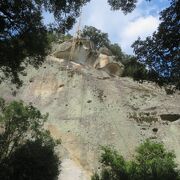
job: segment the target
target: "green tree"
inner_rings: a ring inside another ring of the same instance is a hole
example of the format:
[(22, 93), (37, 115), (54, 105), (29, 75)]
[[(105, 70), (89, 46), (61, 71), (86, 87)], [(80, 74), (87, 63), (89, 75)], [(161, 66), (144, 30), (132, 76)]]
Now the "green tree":
[(113, 44), (111, 42), (109, 39), (108, 34), (103, 32), (100, 30), (92, 26), (85, 26), (82, 32), (82, 37), (85, 37), (90, 39), (94, 44), (97, 50), (98, 49), (102, 47), (107, 47), (115, 57), (116, 62), (117, 61), (122, 61), (122, 60), (124, 56), (123, 52), (122, 52), (121, 48), (117, 43)]
[[(134, 10), (136, 6), (137, 0), (108, 0), (109, 5), (111, 6), (112, 10), (122, 10), (124, 14), (126, 14), (132, 12)], [(152, 1), (150, 0), (145, 0), (148, 1)]]
[(58, 156), (54, 153), (54, 150), (52, 146), (45, 144), (41, 141), (39, 140), (35, 140), (37, 141), (28, 141), (20, 147), (15, 150), (9, 157), (3, 160), (0, 167), (0, 178), (4, 180), (52, 180), (56, 180), (59, 174), (59, 172), (58, 168), (60, 164)]
[(118, 154), (118, 152), (108, 147), (104, 147), (100, 162), (102, 163), (102, 169), (99, 176), (96, 172), (92, 178), (92, 180), (179, 180), (180, 178), (180, 173), (175, 162), (175, 157), (174, 153), (170, 152), (167, 151), (161, 143), (157, 143), (147, 140), (137, 148), (136, 153), (137, 153), (134, 159), (130, 161), (126, 161), (122, 156)]
[(137, 57), (139, 61), (145, 64), (150, 70), (154, 70), (161, 77), (166, 77), (170, 84), (171, 83), (176, 85), (176, 87), (180, 89), (180, 55), (179, 57), (180, 51), (180, 35), (179, 37), (180, 31), (180, 12), (179, 14), (180, 1), (172, 0), (171, 3), (170, 7), (167, 8), (160, 13), (160, 18), (161, 22), (156, 33), (155, 31), (151, 37), (147, 37), (144, 41), (139, 38), (132, 46)]
[(115, 44), (111, 44), (110, 43), (109, 48), (114, 56), (115, 56), (115, 60), (118, 61), (122, 62), (124, 58), (125, 55), (124, 54), (122, 51), (121, 47), (116, 43)]
[(137, 0), (108, 0), (108, 2), (111, 6), (112, 10), (118, 10), (120, 9), (126, 14), (133, 11), (134, 10), (136, 6)]
[(163, 144), (150, 142), (151, 141), (146, 141), (146, 142), (141, 145), (141, 146), (137, 148), (137, 154), (135, 160), (135, 165), (139, 168), (137, 169), (138, 173), (137, 172), (138, 177), (144, 180), (151, 180), (149, 179), (156, 180), (175, 180), (180, 178), (180, 174), (178, 174), (177, 167), (177, 166), (174, 160), (175, 160), (175, 154), (171, 152), (169, 152), (164, 148)]
[[(6, 103), (3, 99), (0, 99), (0, 123), (1, 127), (0, 140), (0, 179), (15, 180), (21, 180), (28, 179), (26, 180), (35, 179), (49, 179), (45, 176), (48, 175), (51, 180), (56, 178), (59, 172), (58, 168), (60, 161), (54, 151), (54, 149), (57, 143), (50, 135), (49, 131), (48, 131), (43, 128), (44, 124), (47, 118), (47, 113), (46, 115), (42, 115), (39, 110), (31, 105), (24, 105), (23, 102), (18, 102), (14, 101), (10, 103)], [(36, 176), (36, 178), (32, 178)]]
[(147, 75), (148, 77), (148, 71), (146, 69), (145, 65), (138, 62), (136, 58), (137, 57), (132, 56), (128, 56), (126, 55), (123, 61), (124, 67), (125, 67), (123, 72), (123, 76), (126, 76), (131, 77), (135, 80), (140, 81), (144, 80), (148, 80)]
[(82, 31), (82, 37), (85, 37), (90, 39), (94, 44), (97, 49), (100, 49), (98, 48), (105, 46), (103, 47), (108, 47), (110, 43), (110, 41), (108, 37), (108, 34), (103, 32), (100, 30), (92, 26), (85, 26), (83, 30)]
[(157, 83), (159, 86), (163, 86), (166, 82), (167, 81), (166, 78), (159, 76), (159, 75), (156, 71), (152, 69), (148, 70), (145, 64), (142, 63), (137, 60), (137, 57), (125, 54), (121, 62), (122, 62), (124, 66), (124, 70), (122, 76), (127, 77), (132, 77), (133, 79), (133, 80), (141, 82), (145, 81), (149, 81)]

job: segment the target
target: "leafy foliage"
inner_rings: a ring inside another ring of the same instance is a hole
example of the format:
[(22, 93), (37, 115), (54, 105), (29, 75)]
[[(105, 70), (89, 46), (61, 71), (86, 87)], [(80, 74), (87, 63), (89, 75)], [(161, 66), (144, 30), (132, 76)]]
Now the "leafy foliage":
[(179, 175), (177, 169), (176, 171), (177, 166), (174, 161), (175, 157), (174, 153), (170, 152), (167, 152), (162, 144), (156, 143), (151, 143), (150, 141), (146, 141), (145, 143), (140, 146), (137, 150), (136, 161), (136, 165), (138, 168), (138, 176), (143, 179), (147, 179), (161, 180), (161, 179), (166, 180), (173, 179), (171, 180), (179, 179), (180, 177), (180, 173)]
[(54, 152), (53, 148), (47, 144), (45, 145), (39, 140), (35, 140), (37, 141), (28, 141), (15, 151), (7, 158), (5, 159), (1, 162), (0, 171), (0, 175), (1, 179), (6, 180), (25, 180), (23, 179), (30, 180), (45, 180), (43, 179), (50, 180), (56, 180), (59, 173), (58, 167), (60, 163), (58, 157)]
[(151, 81), (156, 83), (160, 86), (164, 85), (166, 83), (166, 79), (162, 77), (160, 77), (156, 71), (152, 70), (147, 70), (146, 65), (139, 62), (135, 56), (125, 55), (123, 61), (122, 59), (122, 64), (123, 62), (125, 68), (124, 69), (122, 77), (123, 76), (127, 77), (125, 76), (131, 77), (135, 80), (140, 82), (147, 81)]
[(109, 39), (108, 34), (103, 32), (100, 30), (92, 26), (85, 26), (82, 32), (82, 37), (89, 38), (94, 44), (96, 49), (98, 49), (102, 47), (107, 47), (111, 52), (114, 57), (115, 55), (115, 60), (118, 61), (122, 61), (124, 55), (122, 51), (120, 46), (116, 43), (114, 44), (113, 45)]
[(110, 43), (110, 40), (108, 38), (108, 34), (106, 33), (100, 32), (102, 31), (92, 26), (85, 26), (82, 32), (82, 37), (85, 37), (90, 39), (94, 44), (97, 49), (100, 49), (98, 48), (105, 46), (103, 47), (108, 47)]
[(136, 151), (137, 155), (135, 156), (134, 160), (130, 161), (126, 161), (122, 156), (117, 153), (118, 152), (107, 147), (103, 147), (103, 153), (102, 153), (100, 162), (102, 163), (102, 170), (100, 175), (99, 176), (96, 172), (92, 178), (92, 180), (121, 180), (119, 179), (126, 180), (179, 180), (180, 178), (180, 174), (174, 161), (175, 157), (174, 153), (166, 151), (165, 147), (160, 143), (155, 143), (148, 140), (145, 141), (145, 142), (138, 147)]
[(60, 162), (57, 156), (54, 152), (54, 149), (57, 143), (57, 142), (52, 139), (49, 132), (43, 128), (44, 123), (47, 119), (47, 115), (42, 115), (39, 110), (31, 105), (24, 106), (23, 102), (18, 102), (14, 101), (10, 103), (6, 103), (3, 99), (0, 99), (0, 122), (2, 131), (0, 135), (0, 179), (14, 180), (25, 179), (47, 179), (47, 175), (53, 180), (59, 173), (58, 167)]
[(112, 10), (117, 10), (121, 9), (126, 15), (128, 12), (132, 12), (136, 6), (137, 0), (108, 0), (108, 2), (111, 6)]
[(132, 46), (137, 57), (139, 61), (143, 63), (148, 66), (149, 69), (154, 71), (161, 77), (166, 77), (170, 84), (171, 83), (175, 84), (177, 88), (180, 88), (180, 55), (179, 57), (180, 51), (180, 35), (179, 37), (180, 31), (180, 12), (179, 14), (180, 1), (172, 0), (170, 7), (169, 7), (161, 12), (160, 17), (161, 22), (158, 28), (158, 31), (153, 33), (152, 37), (147, 37), (144, 41), (139, 38)]
[(124, 61), (123, 62), (123, 63), (125, 67), (123, 74), (123, 76), (126, 76), (133, 77), (134, 80), (145, 80), (147, 76), (147, 71), (145, 65), (142, 64), (138, 62), (134, 56), (126, 56)]
[(112, 53), (115, 57), (115, 60), (118, 61), (122, 62), (123, 60), (125, 55), (122, 51), (121, 47), (116, 43), (114, 44), (110, 44), (108, 48), (109, 48)]
[[(135, 9), (137, 1), (138, 0), (108, 0), (109, 5), (111, 6), (112, 10), (119, 10), (119, 9), (123, 11), (124, 14), (130, 13), (131, 12)], [(147, 0), (145, 1), (149, 1), (151, 0)]]

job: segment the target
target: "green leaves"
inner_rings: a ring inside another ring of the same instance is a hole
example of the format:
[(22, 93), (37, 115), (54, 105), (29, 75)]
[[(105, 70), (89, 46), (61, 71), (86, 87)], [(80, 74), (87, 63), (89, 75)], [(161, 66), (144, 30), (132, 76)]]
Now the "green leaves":
[(110, 43), (110, 40), (108, 38), (108, 34), (106, 33), (100, 32), (102, 31), (92, 26), (85, 26), (82, 32), (82, 37), (85, 37), (90, 39), (94, 44), (97, 49), (99, 49), (101, 47), (108, 47)]
[(49, 180), (53, 180), (57, 179), (60, 170), (59, 169), (60, 161), (58, 157), (54, 152), (54, 150), (51, 146), (43, 145), (41, 141), (37, 140), (35, 141), (28, 141), (11, 154), (8, 158), (3, 160), (3, 161), (0, 165), (0, 178), (4, 180), (25, 180), (23, 179), (30, 180), (45, 180), (43, 179)]
[(119, 10), (119, 9), (123, 11), (124, 14), (130, 13), (131, 12), (135, 9), (137, 1), (138, 0), (108, 0), (109, 5), (110, 5), (112, 10)]
[(122, 156), (117, 153), (118, 152), (107, 147), (102, 147), (103, 153), (102, 153), (100, 162), (102, 163), (103, 167), (103, 169), (101, 173), (101, 177), (100, 179), (104, 180), (106, 179), (111, 180), (122, 179), (120, 178), (127, 179), (128, 177), (127, 166), (128, 166), (126, 162)]
[(154, 32), (151, 37), (147, 37), (146, 40), (141, 40), (140, 38), (134, 42), (132, 46), (137, 57), (139, 61), (146, 65), (149, 69), (155, 71), (158, 75), (160, 77), (165, 77), (167, 82), (165, 83), (174, 84), (179, 90), (180, 86), (180, 80), (179, 82), (180, 76), (180, 55), (179, 57), (180, 51), (180, 35), (179, 37), (180, 31), (180, 12), (179, 14), (180, 1), (172, 0), (171, 3), (170, 7), (167, 8), (160, 13), (160, 18), (161, 22), (158, 28), (157, 32)]
[(4, 158), (10, 155), (15, 149), (16, 148), (27, 141), (29, 139), (33, 140), (40, 139), (44, 142), (52, 143), (53, 141), (48, 131), (44, 130), (43, 127), (44, 123), (47, 119), (48, 115), (42, 115), (39, 110), (34, 107), (31, 105), (24, 105), (22, 101), (18, 102), (14, 101), (10, 103), (5, 103), (5, 102), (2, 98), (0, 101), (0, 120), (2, 125), (4, 129), (4, 131), (1, 135), (0, 142), (0, 152), (1, 156), (0, 159)]
[(122, 62), (122, 60), (123, 60), (125, 55), (124, 54), (122, 51), (121, 47), (116, 43), (115, 44), (111, 44), (107, 47), (109, 48), (113, 55), (114, 57), (115, 55), (115, 60), (118, 61)]
[(157, 143), (153, 143), (148, 140), (137, 149), (136, 164), (138, 166), (139, 170), (139, 176), (147, 177), (155, 179), (168, 179), (171, 177), (176, 176), (175, 180), (178, 176), (178, 175), (175, 169), (176, 169), (177, 166), (174, 161), (175, 158), (175, 154), (171, 152), (167, 152), (162, 144)]
[(0, 124), (3, 130), (0, 134), (0, 179), (7, 180), (18, 180), (23, 179), (30, 180), (35, 179), (42, 180), (46, 179), (48, 180), (52, 180), (56, 179), (59, 172), (60, 161), (58, 157), (54, 151), (55, 146), (61, 142), (59, 140), (55, 141), (51, 136), (49, 131), (44, 129), (44, 122), (47, 120), (48, 114), (42, 115), (40, 111), (36, 108), (31, 105), (26, 105), (21, 101), (13, 101), (7, 104), (1, 97), (0, 102)]
[(179, 180), (180, 176), (180, 173), (174, 160), (175, 160), (175, 154), (172, 152), (167, 152), (162, 143), (157, 143), (147, 140), (137, 148), (135, 157), (134, 159), (130, 161), (126, 161), (122, 156), (118, 154), (118, 152), (108, 147), (104, 147), (102, 148), (103, 152), (101, 156), (102, 170), (100, 174), (100, 176), (96, 173), (91, 179), (98, 180), (153, 180)]

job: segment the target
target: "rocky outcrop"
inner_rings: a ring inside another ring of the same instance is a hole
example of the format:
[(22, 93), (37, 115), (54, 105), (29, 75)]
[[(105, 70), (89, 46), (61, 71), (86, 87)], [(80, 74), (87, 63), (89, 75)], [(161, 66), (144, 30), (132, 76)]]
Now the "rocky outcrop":
[(114, 60), (115, 59), (112, 55), (110, 51), (106, 48), (100, 48), (99, 53), (98, 59), (97, 57), (95, 64), (94, 65), (94, 66), (96, 69), (100, 69), (106, 71), (109, 75), (114, 76), (121, 76), (123, 74), (124, 66), (123, 64)]
[(57, 57), (55, 58), (63, 59), (76, 62), (77, 63), (84, 65), (89, 65), (93, 66), (94, 63), (96, 58), (96, 52), (95, 52), (93, 43), (89, 40), (87, 40), (82, 38), (80, 39), (72, 39), (68, 41), (64, 42), (61, 44), (56, 44), (54, 48), (53, 47), (54, 53), (53, 51), (52, 56)]
[(73, 39), (65, 42), (61, 44), (55, 45), (53, 54), (51, 55), (57, 58), (62, 59), (69, 61), (73, 61), (80, 64), (84, 65), (88, 65), (97, 69), (100, 69), (105, 71), (109, 74), (113, 76), (121, 76), (123, 72), (124, 68), (124, 67), (121, 62), (117, 62), (113, 59), (115, 59), (109, 49), (105, 48), (100, 48), (99, 51), (96, 51), (92, 42), (91, 41), (86, 39), (81, 38), (79, 39)]

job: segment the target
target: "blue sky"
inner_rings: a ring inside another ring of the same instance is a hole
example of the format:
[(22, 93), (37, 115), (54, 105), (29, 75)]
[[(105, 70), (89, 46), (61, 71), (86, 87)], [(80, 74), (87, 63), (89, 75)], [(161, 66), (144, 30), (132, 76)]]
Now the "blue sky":
[[(131, 55), (133, 52), (131, 45), (138, 37), (144, 38), (152, 34), (157, 28), (160, 22), (159, 19), (159, 12), (163, 9), (169, 5), (169, 0), (151, 0), (151, 2), (147, 2), (144, 0), (138, 0), (137, 6), (135, 10), (131, 13), (125, 16), (121, 11), (111, 11), (110, 7), (107, 3), (107, 0), (90, 0), (92, 1), (82, 8), (81, 29), (82, 29), (84, 25), (93, 26), (109, 34), (109, 39), (114, 43), (118, 43), (121, 47), (123, 51)], [(43, 15), (45, 19), (45, 23), (53, 22), (53, 17), (48, 14)], [(69, 31), (73, 35), (77, 28), (77, 24), (75, 24), (73, 30)]]

